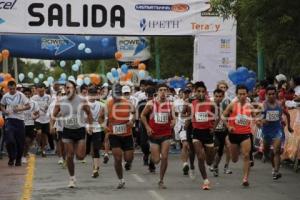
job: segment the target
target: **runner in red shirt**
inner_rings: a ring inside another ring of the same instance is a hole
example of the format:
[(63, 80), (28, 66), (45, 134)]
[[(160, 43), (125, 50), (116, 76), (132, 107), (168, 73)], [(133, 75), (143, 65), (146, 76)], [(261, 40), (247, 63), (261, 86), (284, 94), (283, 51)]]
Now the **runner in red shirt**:
[[(168, 163), (168, 156), (169, 152), (170, 142), (172, 138), (172, 130), (175, 124), (174, 113), (174, 109), (172, 104), (167, 99), (168, 86), (164, 84), (160, 84), (157, 86), (157, 90), (158, 94), (157, 97), (150, 101), (148, 101), (141, 115), (141, 119), (146, 129), (150, 139), (151, 159), (153, 163), (158, 164), (161, 160), (160, 175), (160, 180), (158, 184), (160, 189), (167, 189), (163, 182), (165, 173), (167, 169)], [(147, 116), (149, 116), (149, 121), (147, 120)]]
[(246, 187), (249, 186), (248, 177), (249, 179), (250, 165), (250, 161), (251, 141), (250, 136), (251, 138), (251, 121), (255, 115), (253, 106), (247, 101), (248, 94), (248, 90), (246, 86), (242, 85), (238, 85), (236, 89), (237, 100), (232, 102), (223, 113), (222, 117), (224, 121), (227, 120), (229, 121), (226, 123), (229, 133), (229, 137), (231, 144), (230, 148), (231, 150), (232, 160), (235, 164), (238, 161), (240, 150), (243, 155), (243, 159), (244, 163), (243, 168), (243, 181), (242, 185)]
[(198, 82), (194, 84), (195, 91), (195, 95), (196, 99), (192, 101), (191, 108), (189, 112), (191, 115), (191, 120), (187, 120), (186, 126), (187, 128), (191, 122), (193, 129), (192, 136), (193, 140), (193, 144), (198, 160), (198, 164), (200, 172), (204, 181), (202, 188), (204, 190), (210, 190), (210, 183), (207, 177), (205, 163), (205, 159), (208, 165), (212, 165), (214, 158), (214, 146), (213, 133), (213, 129), (215, 125), (214, 114), (214, 105), (207, 97), (207, 90), (205, 84), (202, 82)]

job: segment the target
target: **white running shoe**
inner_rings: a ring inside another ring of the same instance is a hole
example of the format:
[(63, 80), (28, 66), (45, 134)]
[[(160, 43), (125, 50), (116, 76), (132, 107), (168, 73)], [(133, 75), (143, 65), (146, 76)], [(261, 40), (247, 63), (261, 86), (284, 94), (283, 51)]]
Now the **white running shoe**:
[(193, 180), (195, 180), (196, 179), (195, 170), (193, 169), (192, 168), (189, 172), (189, 177)]
[(22, 162), (23, 164), (27, 164), (27, 158), (26, 157), (22, 157)]
[(76, 186), (76, 179), (74, 178), (70, 178), (68, 186), (70, 188), (75, 188)]
[(58, 161), (58, 164), (61, 165), (64, 163), (63, 157), (62, 159), (61, 157)]

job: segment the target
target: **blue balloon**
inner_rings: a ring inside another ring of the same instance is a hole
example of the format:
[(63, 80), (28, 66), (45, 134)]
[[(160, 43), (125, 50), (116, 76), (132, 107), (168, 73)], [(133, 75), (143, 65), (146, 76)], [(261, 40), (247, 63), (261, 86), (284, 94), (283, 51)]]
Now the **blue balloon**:
[(256, 79), (256, 73), (254, 71), (250, 70), (249, 73), (249, 77), (252, 78)]
[(124, 63), (121, 67), (121, 71), (125, 74), (129, 73), (128, 72), (128, 66), (125, 64)]
[(253, 88), (254, 88), (256, 84), (256, 80), (253, 78), (248, 78), (245, 83), (245, 84), (249, 91), (253, 90)]
[(1, 75), (0, 78), (0, 83), (4, 81), (4, 79)]
[(249, 73), (247, 68), (243, 66), (241, 68), (240, 66), (237, 70), (238, 76), (245, 80), (246, 81), (249, 77)]
[(236, 85), (236, 83), (238, 75), (236, 71), (234, 70), (230, 70), (228, 74), (228, 78), (231, 80), (234, 85)]
[(144, 70), (140, 70), (138, 74), (140, 75), (138, 76), (142, 79), (145, 78), (146, 73), (145, 72)]
[(119, 74), (117, 70), (115, 69), (114, 68), (111, 72), (114, 78), (118, 78), (119, 76)]
[(80, 43), (78, 46), (78, 50), (80, 50), (80, 51), (85, 49), (86, 48), (86, 44), (84, 43)]
[(79, 70), (79, 65), (75, 64), (72, 65), (72, 70), (76, 72)]
[(65, 73), (62, 73), (60, 76), (60, 77), (62, 80), (66, 80), (67, 76)]
[(102, 48), (103, 47), (107, 47), (109, 44), (109, 39), (107, 38), (103, 38), (101, 41)]

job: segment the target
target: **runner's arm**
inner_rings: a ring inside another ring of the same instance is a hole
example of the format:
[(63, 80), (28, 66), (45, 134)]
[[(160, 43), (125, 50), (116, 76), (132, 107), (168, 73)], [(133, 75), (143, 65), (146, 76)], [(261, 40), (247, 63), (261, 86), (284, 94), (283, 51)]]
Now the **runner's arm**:
[(294, 132), (295, 131), (291, 128), (290, 119), (290, 115), (288, 111), (286, 109), (282, 108), (283, 112), (285, 115), (287, 119), (287, 121), (288, 129), (290, 133)]
[(233, 102), (231, 103), (230, 103), (222, 114), (221, 116), (221, 120), (223, 120), (224, 124), (230, 132), (231, 132), (233, 128), (229, 126), (227, 121), (229, 116), (231, 113), (233, 109), (233, 104), (234, 106)]
[(153, 107), (153, 105), (148, 102), (143, 110), (141, 114), (141, 120), (144, 125), (146, 129), (150, 129), (150, 127), (148, 123), (147, 116), (149, 116), (152, 111)]

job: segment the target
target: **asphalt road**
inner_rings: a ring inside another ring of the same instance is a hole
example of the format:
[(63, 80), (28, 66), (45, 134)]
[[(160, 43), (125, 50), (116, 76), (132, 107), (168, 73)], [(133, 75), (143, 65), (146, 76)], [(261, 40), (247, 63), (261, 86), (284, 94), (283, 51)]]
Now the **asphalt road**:
[(282, 169), (283, 178), (276, 181), (272, 181), (271, 168), (269, 162), (264, 164), (260, 161), (256, 161), (254, 168), (252, 168), (251, 175), (249, 180), (251, 185), (248, 189), (241, 186), (241, 161), (236, 164), (230, 164), (233, 171), (233, 175), (226, 175), (222, 173), (216, 179), (209, 171), (209, 178), (212, 184), (212, 190), (208, 191), (204, 191), (200, 189), (202, 180), (197, 169), (197, 180), (192, 180), (187, 176), (183, 176), (181, 168), (181, 163), (178, 155), (170, 155), (169, 167), (165, 179), (165, 183), (168, 188), (165, 190), (159, 190), (157, 184), (159, 177), (158, 169), (155, 174), (150, 174), (147, 169), (142, 164), (142, 156), (137, 154), (133, 163), (133, 167), (131, 171), (125, 173), (126, 188), (119, 190), (115, 189), (118, 183), (114, 170), (112, 157), (107, 165), (102, 164), (101, 169), (100, 177), (96, 179), (91, 178), (91, 158), (87, 158), (87, 164), (76, 162), (76, 168), (77, 188), (73, 189), (67, 188), (68, 180), (68, 175), (67, 171), (57, 164), (57, 157), (51, 157), (43, 158), (37, 157), (36, 162), (36, 166), (32, 198), (34, 200), (92, 200), (96, 199), (107, 200), (130, 200), (134, 199), (145, 200), (181, 200), (185, 199), (194, 200), (204, 199), (221, 200), (251, 200), (255, 199), (260, 200), (293, 200), (300, 199), (300, 175), (289, 169)]

